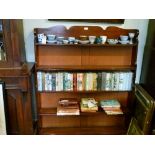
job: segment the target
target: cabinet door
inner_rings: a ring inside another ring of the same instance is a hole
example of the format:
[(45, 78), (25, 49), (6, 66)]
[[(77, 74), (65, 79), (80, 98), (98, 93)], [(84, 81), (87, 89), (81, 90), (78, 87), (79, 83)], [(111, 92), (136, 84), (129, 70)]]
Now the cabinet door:
[(4, 20), (0, 19), (0, 67), (8, 67), (13, 65), (13, 59), (12, 59), (13, 57), (11, 49), (12, 49), (11, 46), (11, 37), (10, 24), (10, 20)]
[(6, 67), (19, 67), (26, 61), (25, 50), (24, 40), (23, 31), (23, 27), (22, 20), (10, 19), (12, 20), (7, 19), (4, 20), (0, 19), (0, 47), (1, 45), (0, 54), (0, 66), (1, 68)]
[(151, 129), (151, 125), (153, 117), (155, 102), (153, 98), (139, 85), (136, 85), (135, 90), (136, 101), (135, 104), (135, 118), (137, 121), (137, 123), (140, 128), (143, 132), (145, 134), (150, 134)]

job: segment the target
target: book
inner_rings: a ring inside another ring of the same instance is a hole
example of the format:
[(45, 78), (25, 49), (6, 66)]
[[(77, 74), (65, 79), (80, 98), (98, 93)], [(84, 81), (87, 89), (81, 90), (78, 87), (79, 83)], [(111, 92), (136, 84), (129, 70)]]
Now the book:
[(57, 114), (58, 116), (65, 115), (80, 115), (80, 110), (78, 105), (73, 105), (63, 106), (59, 104), (57, 106)]
[(77, 90), (80, 91), (84, 90), (84, 73), (77, 73)]
[(123, 114), (123, 111), (120, 109), (116, 110), (105, 110), (105, 113), (108, 115), (116, 115)]
[(43, 90), (42, 83), (42, 72), (37, 72), (37, 79), (38, 91), (42, 91)]
[(107, 107), (120, 107), (120, 103), (116, 100), (112, 99), (114, 100), (102, 100), (101, 99), (100, 104), (102, 108)]
[(65, 106), (68, 105), (77, 105), (78, 103), (78, 102), (76, 98), (60, 98), (59, 102), (58, 103)]
[(80, 111), (77, 99), (73, 98), (60, 98), (60, 99), (57, 105), (57, 115), (80, 115)]
[(52, 73), (52, 91), (56, 91), (56, 73)]
[(94, 112), (98, 111), (97, 100), (96, 102), (94, 98), (82, 98), (81, 101), (80, 105), (81, 109), (81, 112)]
[(77, 91), (77, 73), (73, 73), (73, 90), (76, 91)]
[(64, 74), (63, 72), (63, 90), (68, 91), (73, 91), (73, 73), (69, 73), (65, 72)]

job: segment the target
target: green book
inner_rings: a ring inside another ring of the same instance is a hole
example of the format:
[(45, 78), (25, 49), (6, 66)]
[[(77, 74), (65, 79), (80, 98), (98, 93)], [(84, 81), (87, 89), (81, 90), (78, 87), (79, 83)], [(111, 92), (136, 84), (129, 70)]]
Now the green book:
[(102, 100), (101, 99), (100, 104), (102, 108), (107, 107), (120, 107), (120, 103), (116, 100)]

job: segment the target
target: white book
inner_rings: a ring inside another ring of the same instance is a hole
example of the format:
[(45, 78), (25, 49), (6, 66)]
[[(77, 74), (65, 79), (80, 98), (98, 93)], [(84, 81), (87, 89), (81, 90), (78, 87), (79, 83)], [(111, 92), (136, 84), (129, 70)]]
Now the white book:
[(49, 77), (48, 86), (48, 90), (51, 91), (52, 91), (52, 75), (53, 74), (49, 73)]
[(48, 80), (49, 82), (48, 77), (49, 76), (48, 73), (45, 73), (45, 91), (48, 91)]
[(112, 76), (111, 75), (113, 74), (109, 73), (106, 73), (106, 77), (105, 86), (105, 90), (111, 90), (111, 84)]
[(117, 91), (118, 89), (119, 91), (119, 74), (120, 73), (116, 72), (114, 73), (114, 77), (113, 81), (114, 79), (113, 84), (114, 82), (113, 86), (113, 90)]
[(132, 88), (132, 86), (133, 74), (132, 72), (129, 72), (129, 79), (128, 86), (128, 90), (131, 90)]
[(42, 79), (42, 72), (37, 72), (37, 81), (38, 91), (42, 91), (43, 90)]
[(123, 89), (124, 77), (124, 76), (123, 72), (120, 72), (119, 75), (119, 86), (118, 87), (121, 92)]

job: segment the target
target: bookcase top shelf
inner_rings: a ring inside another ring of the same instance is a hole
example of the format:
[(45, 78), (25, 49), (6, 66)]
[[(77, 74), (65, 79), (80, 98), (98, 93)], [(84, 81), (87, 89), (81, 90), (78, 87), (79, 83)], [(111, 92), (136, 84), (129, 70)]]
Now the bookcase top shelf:
[(41, 70), (39, 71), (73, 71), (71, 72), (77, 71), (75, 72), (80, 71), (132, 71), (133, 69), (133, 72), (136, 68), (136, 65), (132, 66), (119, 66), (121, 65), (115, 66), (93, 66), (95, 65), (91, 66), (92, 65), (88, 66), (71, 66), (67, 65), (69, 66), (66, 65), (62, 66), (64, 65), (60, 66), (59, 65), (57, 66), (50, 66), (44, 65), (46, 66), (41, 65), (39, 66), (37, 66), (36, 69), (37, 71)]
[(109, 43), (101, 44), (52, 44), (48, 43), (44, 44), (39, 43), (35, 43), (35, 46), (59, 46), (57, 47), (62, 46), (67, 46), (70, 47), (71, 46), (84, 47), (82, 46), (87, 47), (122, 47), (120, 46), (125, 47), (132, 47), (137, 45), (137, 43), (131, 44), (107, 44)]

